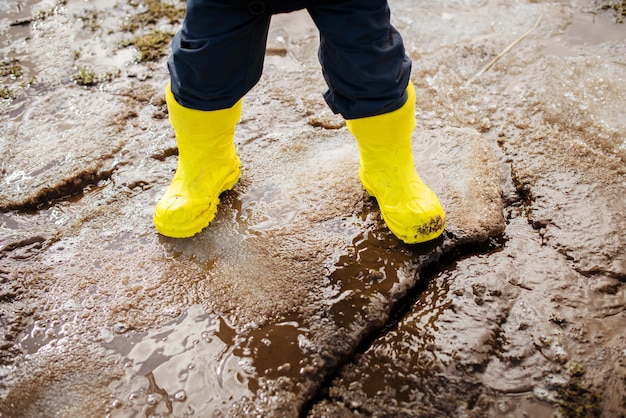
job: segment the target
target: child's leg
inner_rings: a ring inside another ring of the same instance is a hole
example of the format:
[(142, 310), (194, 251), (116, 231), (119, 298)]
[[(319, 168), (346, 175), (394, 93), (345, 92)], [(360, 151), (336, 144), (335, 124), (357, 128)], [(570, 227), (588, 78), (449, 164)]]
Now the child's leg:
[(186, 14), (182, 28), (176, 35), (172, 45), (173, 51), (168, 63), (171, 80), (171, 89), (174, 96), (182, 106), (200, 110), (217, 110), (231, 107), (259, 81), (262, 71), (268, 30), (271, 16), (261, 1), (223, 0), (188, 0)]
[(240, 175), (240, 162), (233, 143), (235, 128), (241, 114), (241, 98), (258, 80), (261, 74), (270, 15), (264, 9), (264, 3), (235, 0), (226, 1), (208, 0), (188, 0), (188, 7), (182, 30), (176, 36), (173, 43), (173, 52), (168, 64), (171, 78), (166, 94), (170, 122), (175, 131), (178, 148), (178, 166), (172, 181), (155, 208), (154, 221), (157, 230), (163, 235), (179, 238), (189, 237), (199, 232), (211, 222), (216, 212), (220, 193), (233, 187)]
[(390, 11), (386, 0), (336, 0), (309, 7), (308, 11), (320, 31), (320, 42), (319, 57), (329, 89), (324, 96), (333, 111), (341, 114), (347, 119), (359, 118), (388, 112), (400, 108), (406, 100), (407, 96), (405, 90), (410, 78), (411, 62), (405, 53), (403, 42), (398, 32), (390, 23)]
[(434, 239), (442, 233), (445, 225), (445, 214), (435, 194), (421, 180), (414, 166), (412, 151), (412, 135), (415, 125), (415, 97), (413, 85), (409, 83), (411, 64), (405, 52), (401, 37), (390, 23), (390, 15), (386, 0), (338, 0), (334, 2), (311, 6), (308, 10), (320, 30), (321, 41), (319, 55), (329, 89), (325, 97), (331, 109), (347, 118), (347, 127), (357, 139), (360, 155), (360, 177), (364, 187), (370, 195), (376, 197), (383, 217), (389, 229), (399, 238), (407, 243), (417, 243)]

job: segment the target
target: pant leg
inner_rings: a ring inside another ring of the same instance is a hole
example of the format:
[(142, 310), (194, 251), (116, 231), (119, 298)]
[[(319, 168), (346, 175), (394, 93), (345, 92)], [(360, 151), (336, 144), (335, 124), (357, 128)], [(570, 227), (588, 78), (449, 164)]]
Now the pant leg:
[(306, 8), (320, 31), (320, 41), (319, 58), (328, 89), (324, 96), (330, 108), (336, 113), (341, 113), (347, 120), (383, 114), (400, 108), (406, 101), (407, 95), (405, 90), (410, 78), (411, 62), (407, 56), (401, 36), (390, 22), (390, 10), (386, 0), (335, 0)]
[(266, 9), (264, 2), (255, 0), (187, 0), (187, 12), (181, 30), (175, 35), (172, 46), (173, 50), (168, 62), (172, 92), (179, 103), (183, 106), (200, 110), (217, 110), (231, 107), (258, 82), (262, 73), (268, 31), (271, 15)]

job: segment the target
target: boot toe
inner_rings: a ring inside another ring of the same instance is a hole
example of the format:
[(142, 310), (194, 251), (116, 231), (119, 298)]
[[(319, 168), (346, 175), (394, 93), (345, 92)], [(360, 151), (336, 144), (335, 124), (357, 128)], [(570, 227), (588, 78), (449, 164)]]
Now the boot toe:
[(187, 238), (199, 233), (202, 229), (206, 228), (213, 219), (215, 215), (219, 199), (196, 199), (192, 200), (180, 195), (164, 196), (155, 209), (153, 221), (158, 232), (165, 236), (176, 238)]
[(445, 213), (439, 201), (434, 193), (425, 185), (421, 183), (420, 187), (408, 196), (401, 198), (392, 205), (379, 201), (379, 206), (384, 220), (391, 232), (405, 243), (410, 244), (425, 242), (437, 238), (443, 231), (445, 227)]

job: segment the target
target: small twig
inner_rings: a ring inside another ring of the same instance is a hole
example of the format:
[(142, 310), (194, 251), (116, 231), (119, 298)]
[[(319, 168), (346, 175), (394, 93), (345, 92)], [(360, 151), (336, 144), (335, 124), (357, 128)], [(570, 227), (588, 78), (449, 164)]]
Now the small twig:
[(28, 17), (28, 18), (19, 19), (15, 20), (9, 24), (10, 27), (25, 26), (30, 24), (31, 22), (32, 24), (32, 18)]
[(463, 86), (465, 88), (470, 84), (477, 78), (485, 72), (489, 70), (494, 64), (506, 54), (522, 40), (527, 36), (535, 29), (536, 29), (542, 19), (543, 15), (540, 15), (533, 27), (523, 34), (512, 43), (500, 53), (484, 67), (477, 73), (466, 82)]

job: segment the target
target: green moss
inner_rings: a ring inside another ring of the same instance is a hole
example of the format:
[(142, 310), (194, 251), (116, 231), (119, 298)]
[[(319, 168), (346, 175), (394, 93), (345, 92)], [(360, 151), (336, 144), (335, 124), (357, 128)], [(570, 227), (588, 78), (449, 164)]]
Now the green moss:
[(559, 406), (564, 417), (569, 418), (593, 418), (601, 416), (601, 393), (583, 384), (581, 377), (585, 374), (584, 366), (576, 365), (570, 370), (572, 377), (569, 383), (561, 388), (557, 389)]
[(31, 77), (23, 81), (19, 84), (20, 88), (24, 89), (30, 86), (36, 82), (36, 77), (34, 76)]
[(15, 96), (12, 90), (8, 87), (4, 86), (0, 86), (0, 99), (9, 99), (11, 100), (15, 98)]
[(15, 80), (23, 75), (23, 71), (22, 67), (17, 59), (12, 59), (10, 60), (6, 60), (0, 63), (0, 76), (9, 76)]
[(570, 418), (593, 418), (601, 415), (600, 401), (602, 396), (597, 392), (592, 392), (585, 388), (576, 384), (570, 384), (561, 395), (562, 399), (559, 404), (565, 417)]
[(45, 10), (38, 10), (33, 17), (34, 22), (35, 21), (42, 20), (48, 19), (47, 18), (56, 14), (59, 7), (65, 6), (67, 2), (66, 0), (58, 0), (55, 6), (49, 9)]
[(119, 71), (113, 72), (108, 71), (103, 73), (98, 73), (91, 68), (87, 66), (80, 66), (77, 70), (71, 77), (74, 82), (79, 85), (86, 86), (92, 86), (100, 83), (112, 81), (114, 78), (118, 77), (120, 73)]
[(611, 1), (606, 1), (602, 2), (599, 6), (600, 10), (606, 10), (613, 9), (615, 17), (617, 23), (623, 23), (626, 16), (626, 0), (622, 1), (615, 2)]
[(38, 10), (33, 17), (34, 22), (35, 21), (44, 20), (50, 16), (54, 14), (54, 9), (50, 9), (46, 10)]
[(89, 30), (92, 32), (94, 32), (100, 28), (99, 18), (98, 14), (96, 10), (92, 10), (90, 11), (86, 11), (80, 18), (83, 24), (83, 29)]
[(151, 25), (155, 25), (162, 20), (166, 20), (171, 24), (179, 23), (183, 19), (185, 11), (184, 2), (180, 1), (178, 6), (169, 2), (164, 2), (161, 0), (145, 0), (144, 2), (139, 3), (145, 6), (140, 13), (131, 16), (128, 20), (122, 27), (123, 30), (133, 32), (141, 28), (145, 28)]
[(185, 12), (185, 6), (186, 2), (183, 0), (145, 0), (129, 4), (139, 9), (138, 13), (130, 16), (125, 24), (121, 28), (125, 31), (134, 32), (140, 30), (138, 34), (132, 38), (124, 41), (119, 45), (122, 47), (135, 46), (139, 52), (140, 56), (138, 60), (140, 62), (156, 61), (165, 55), (165, 49), (170, 45), (173, 33), (154, 28), (159, 24), (165, 21), (173, 25), (178, 23), (183, 19)]
[(113, 79), (118, 78), (121, 72), (118, 70), (114, 72), (108, 71), (99, 75), (100, 82), (111, 82)]
[(89, 86), (97, 84), (97, 75), (95, 71), (88, 67), (79, 67), (77, 72), (71, 76), (72, 80), (77, 84), (85, 86)]
[(579, 377), (583, 376), (586, 372), (586, 369), (584, 365), (578, 363), (574, 363), (570, 366), (569, 371), (570, 375), (574, 377)]
[(154, 30), (146, 34), (137, 36), (122, 43), (121, 47), (130, 46), (135, 46), (138, 50), (140, 54), (139, 62), (151, 61), (155, 61), (164, 56), (165, 56), (165, 48), (168, 47), (174, 34), (170, 32), (166, 32), (158, 30)]

